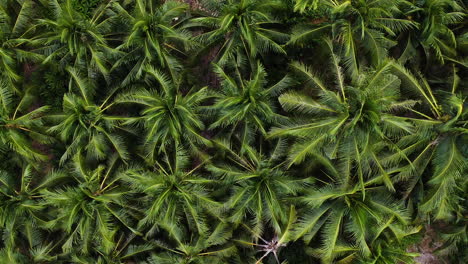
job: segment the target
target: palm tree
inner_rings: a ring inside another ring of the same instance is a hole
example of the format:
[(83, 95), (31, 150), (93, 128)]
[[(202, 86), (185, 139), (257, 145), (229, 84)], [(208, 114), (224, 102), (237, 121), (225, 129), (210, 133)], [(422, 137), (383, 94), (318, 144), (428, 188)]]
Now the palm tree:
[[(375, 185), (372, 180), (363, 183), (366, 189), (365, 196), (357, 181), (358, 175), (342, 180), (342, 174), (351, 174), (356, 170), (343, 165), (338, 172), (330, 178), (331, 182), (324, 182), (323, 186), (315, 188), (299, 199), (304, 203), (305, 212), (294, 229), (296, 238), (303, 238), (307, 244), (311, 243), (311, 253), (319, 258), (325, 263), (331, 263), (335, 260), (346, 263), (360, 259), (365, 260), (381, 255), (381, 247), (386, 245), (382, 241), (400, 240), (405, 237), (418, 232), (420, 228), (409, 226), (410, 217), (401, 202), (392, 201), (383, 187)], [(384, 250), (395, 248), (395, 244), (387, 244), (390, 248)]]
[(91, 18), (87, 18), (73, 8), (72, 1), (68, 0), (59, 2), (56, 0), (46, 0), (47, 7), (51, 12), (53, 17), (49, 19), (39, 19), (37, 23), (37, 27), (42, 29), (41, 33), (30, 40), (31, 44), (36, 47), (34, 51), (46, 56), (42, 64), (52, 62), (58, 64), (62, 70), (70, 66), (83, 73), (87, 73), (87, 77), (94, 79), (100, 75), (108, 79), (111, 60), (119, 53), (110, 47), (107, 39), (111, 33), (111, 21), (116, 17), (108, 13), (111, 13), (110, 5), (111, 1), (109, 1), (96, 11)]
[(368, 62), (373, 66), (377, 66), (385, 60), (387, 55), (388, 49), (396, 44), (395, 39), (400, 32), (408, 29), (415, 28), (418, 24), (404, 17), (401, 8), (408, 5), (408, 1), (401, 0), (393, 1), (377, 1), (365, 0), (361, 1), (331, 0), (325, 0), (321, 1), (296, 1), (296, 8), (303, 11), (309, 2), (315, 10), (319, 5), (326, 8), (325, 16), (318, 24), (313, 24), (300, 25), (294, 29), (289, 44), (308, 44), (311, 40), (319, 41), (325, 36), (329, 37), (340, 44), (342, 54), (346, 60), (346, 64), (353, 77), (357, 77), (360, 68)]
[[(22, 94), (21, 88), (17, 87), (22, 78), (19, 71), (20, 63), (30, 60), (34, 61), (39, 59), (39, 57), (33, 53), (29, 52), (24, 49), (24, 45), (26, 42), (26, 36), (30, 30), (28, 29), (28, 25), (34, 17), (36, 4), (33, 0), (21, 1), (23, 2), (3, 1), (0, 4), (0, 60), (0, 83), (4, 86), (11, 88), (16, 93)], [(10, 12), (11, 9), (18, 10), (17, 13)]]
[(180, 225), (187, 225), (188, 229), (202, 236), (207, 234), (208, 230), (208, 224), (206, 220), (208, 216), (219, 217), (219, 203), (210, 196), (211, 187), (216, 183), (213, 179), (206, 178), (197, 173), (203, 164), (202, 163), (193, 168), (190, 167), (190, 160), (185, 151), (180, 148), (169, 155), (165, 155), (161, 162), (155, 161), (153, 171), (140, 168), (134, 168), (126, 171), (124, 180), (130, 184), (132, 188), (140, 193), (145, 194), (144, 203), (147, 206), (138, 225), (139, 229), (149, 227), (145, 237), (149, 237), (160, 228), (171, 231), (175, 228), (180, 228)]
[(400, 56), (401, 62), (406, 62), (411, 56), (411, 51), (420, 47), (424, 53), (426, 60), (426, 67), (430, 65), (434, 58), (438, 61), (444, 63), (445, 59), (454, 60), (457, 54), (456, 50), (457, 44), (455, 34), (453, 30), (455, 25), (461, 22), (466, 15), (463, 11), (466, 8), (462, 2), (457, 0), (425, 0), (423, 1), (414, 1), (414, 7), (407, 9), (406, 15), (416, 21), (421, 21), (421, 25), (415, 30), (410, 31), (404, 43), (406, 44)]
[(228, 0), (220, 1), (208, 0), (205, 6), (210, 10), (214, 17), (203, 17), (191, 19), (195, 26), (201, 25), (213, 30), (196, 37), (201, 41), (207, 43), (209, 47), (214, 46), (220, 46), (216, 56), (216, 61), (219, 65), (223, 66), (230, 61), (241, 61), (246, 59), (253, 68), (257, 58), (269, 52), (273, 52), (282, 54), (286, 53), (280, 43), (288, 38), (288, 35), (277, 30), (272, 27), (276, 22), (273, 16), (272, 12), (282, 8), (282, 2), (274, 0), (263, 1), (245, 0)]
[(33, 141), (40, 143), (50, 143), (52, 139), (43, 133), (44, 124), (43, 119), (44, 115), (48, 110), (48, 106), (43, 106), (30, 111), (28, 109), (32, 100), (32, 94), (26, 93), (23, 97), (19, 99), (12, 94), (12, 90), (3, 85), (0, 89), (0, 148), (4, 154), (10, 150), (21, 158), (33, 163), (36, 161), (43, 161), (47, 159), (46, 155), (42, 153), (33, 146)]
[(181, 71), (183, 67), (178, 57), (185, 55), (185, 51), (193, 47), (196, 44), (191, 40), (191, 36), (188, 31), (181, 29), (180, 25), (185, 20), (184, 18), (188, 5), (173, 1), (166, 1), (160, 5), (150, 1), (137, 0), (133, 11), (130, 15), (121, 5), (116, 4), (117, 11), (128, 24), (131, 28), (124, 42), (117, 49), (127, 52), (112, 66), (115, 68), (125, 65), (130, 67), (127, 75), (122, 84), (125, 85), (132, 81), (137, 80), (147, 72), (144, 70), (150, 66), (156, 66), (169, 72), (173, 80), (178, 80)]
[(132, 103), (144, 106), (140, 117), (129, 118), (123, 124), (130, 125), (139, 124), (143, 125), (146, 134), (143, 138), (144, 142), (145, 158), (154, 161), (156, 156), (163, 153), (169, 153), (182, 146), (194, 151), (198, 153), (199, 146), (211, 144), (209, 141), (199, 134), (204, 129), (204, 125), (201, 119), (199, 107), (201, 103), (208, 98), (207, 87), (198, 89), (194, 87), (188, 91), (184, 91), (183, 88), (178, 86), (168, 79), (166, 75), (153, 68), (148, 68), (148, 73), (159, 87), (151, 90), (141, 89), (121, 95), (116, 101), (119, 103)]
[[(467, 159), (468, 155), (463, 149), (463, 143), (467, 138), (468, 132), (466, 128), (468, 112), (464, 106), (464, 100), (457, 91), (457, 82), (455, 81), (445, 87), (439, 87), (438, 94), (433, 93), (433, 89), (424, 77), (418, 78), (398, 63), (393, 63), (392, 71), (400, 77), (403, 82), (402, 88), (423, 102), (423, 111), (411, 110), (415, 117), (408, 119), (419, 128), (417, 133), (402, 137), (399, 144), (402, 152), (415, 155), (410, 164), (402, 168), (396, 179), (407, 183), (406, 196), (410, 195), (418, 183), (422, 183), (422, 176), (431, 163), (433, 168), (430, 178), (426, 184), (430, 186), (430, 190), (426, 192), (424, 200), (419, 207), (423, 212), (430, 213), (437, 219), (451, 219), (460, 209), (460, 199), (463, 192), (460, 188), (463, 184), (463, 176), (468, 167)], [(432, 114), (423, 114), (427, 111)]]
[(292, 79), (286, 76), (278, 82), (268, 87), (267, 85), (266, 72), (262, 65), (258, 62), (253, 70), (251, 78), (247, 80), (241, 76), (237, 67), (235, 73), (231, 78), (219, 65), (214, 65), (214, 69), (221, 81), (222, 90), (215, 98), (216, 100), (214, 104), (206, 108), (210, 114), (216, 118), (208, 129), (220, 129), (220, 133), (227, 133), (227, 138), (237, 137), (242, 145), (250, 143), (258, 132), (262, 135), (266, 135), (268, 130), (271, 125), (275, 125), (283, 117), (276, 113), (274, 98), (283, 90), (289, 87), (293, 83)]
[(68, 170), (68, 177), (74, 182), (70, 185), (66, 185), (44, 190), (42, 194), (44, 199), (43, 205), (48, 207), (51, 219), (48, 224), (50, 228), (63, 231), (62, 250), (67, 253), (76, 253), (88, 255), (98, 254), (106, 255), (113, 251), (117, 242), (116, 238), (122, 228), (141, 236), (137, 231), (130, 227), (130, 215), (136, 211), (126, 198), (130, 191), (120, 184), (121, 176), (118, 159), (116, 155), (110, 158), (107, 165), (102, 164), (95, 169), (89, 169), (81, 155), (75, 155), (73, 162)]
[[(297, 119), (271, 131), (270, 137), (289, 136), (297, 139), (290, 150), (289, 165), (301, 163), (307, 157), (313, 156), (328, 165), (330, 159), (346, 160), (346, 165), (358, 168), (359, 181), (363, 191), (363, 179), (377, 171), (380, 175), (380, 179), (390, 190), (394, 191), (391, 175), (397, 171), (390, 170), (391, 164), (383, 164), (381, 155), (388, 151), (394, 152), (401, 158), (408, 159), (397, 147), (396, 143), (401, 136), (410, 134), (415, 131), (412, 125), (405, 117), (396, 115), (400, 112), (405, 112), (416, 104), (416, 100), (400, 100), (399, 92), (400, 81), (397, 76), (388, 73), (391, 66), (389, 62), (374, 70), (360, 73), (359, 77), (355, 81), (347, 82), (348, 78), (342, 73), (339, 57), (334, 54), (331, 41), (326, 41), (331, 55), (330, 71), (335, 83), (328, 84), (323, 81), (310, 69), (302, 64), (294, 63), (291, 66), (301, 80), (307, 85), (302, 94), (295, 92), (287, 92), (278, 97), (281, 104), (286, 111), (294, 113)], [(309, 96), (313, 92), (318, 96)]]
[(38, 174), (31, 165), (26, 165), (21, 170), (20, 175), (15, 175), (14, 173), (3, 170), (0, 171), (0, 228), (3, 234), (2, 238), (3, 242), (6, 247), (15, 251), (17, 246), (22, 245), (27, 248), (31, 249), (45, 242), (40, 239), (44, 232), (40, 227), (44, 228), (47, 220), (44, 210), (46, 207), (39, 202), (41, 198), (41, 192), (63, 180), (66, 179), (66, 175), (58, 171), (53, 171), (43, 177)]
[(118, 130), (123, 130), (131, 132), (131, 130), (123, 128), (120, 123), (126, 118), (109, 115), (105, 112), (114, 104), (109, 101), (113, 93), (99, 105), (94, 103), (92, 95), (96, 84), (87, 82), (73, 69), (69, 69), (75, 85), (79, 93), (78, 94), (70, 93), (64, 95), (63, 100), (63, 112), (53, 115), (49, 115), (48, 118), (57, 124), (48, 129), (49, 133), (57, 134), (63, 142), (67, 144), (67, 148), (60, 161), (62, 164), (68, 159), (78, 153), (82, 153), (86, 155), (87, 160), (104, 160), (114, 150), (123, 161), (127, 160), (129, 156), (123, 137), (118, 134)]
[(228, 162), (214, 162), (208, 166), (209, 171), (220, 178), (225, 186), (229, 186), (229, 199), (225, 202), (225, 206), (229, 211), (229, 221), (236, 225), (247, 222), (252, 224), (252, 229), (257, 235), (266, 227), (272, 227), (275, 232), (280, 234), (282, 225), (287, 223), (288, 219), (287, 209), (293, 197), (298, 194), (306, 182), (302, 179), (296, 179), (284, 171), (283, 164), (281, 158), (285, 148), (284, 142), (279, 141), (273, 148), (272, 152), (265, 154), (257, 151), (248, 145), (240, 147), (245, 151), (241, 154), (237, 154), (235, 150), (226, 142), (217, 141), (215, 146), (226, 156)]

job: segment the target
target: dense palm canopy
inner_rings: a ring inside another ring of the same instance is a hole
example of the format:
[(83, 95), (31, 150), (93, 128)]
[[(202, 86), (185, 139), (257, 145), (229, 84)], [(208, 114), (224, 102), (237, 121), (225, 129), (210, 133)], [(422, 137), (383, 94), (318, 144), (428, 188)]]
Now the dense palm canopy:
[(465, 263), (467, 258), (468, 144), (467, 78), (468, 32), (465, 0), (198, 0), (4, 0), (0, 2), (0, 160), (0, 263), (27, 264), (154, 264), (191, 264), (354, 263), (379, 264), (414, 263), (421, 245), (426, 246), (429, 235), (438, 251), (422, 250), (441, 263)]

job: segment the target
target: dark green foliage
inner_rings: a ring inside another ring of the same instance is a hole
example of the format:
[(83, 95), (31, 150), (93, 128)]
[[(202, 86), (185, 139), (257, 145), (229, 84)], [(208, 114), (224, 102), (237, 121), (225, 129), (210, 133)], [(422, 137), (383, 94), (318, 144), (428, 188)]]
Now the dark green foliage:
[(84, 16), (89, 17), (94, 9), (98, 6), (99, 3), (103, 2), (103, 0), (73, 0), (72, 3), (73, 7), (79, 12), (84, 15)]
[(228, 0), (170, 1), (152, 0), (2, 0), (0, 10), (0, 264), (218, 264), (413, 263), (419, 252), (412, 252), (428, 230), (437, 230), (433, 238), (440, 259), (452, 263), (465, 263), (467, 258), (468, 170), (468, 64), (467, 1), (449, 0)]

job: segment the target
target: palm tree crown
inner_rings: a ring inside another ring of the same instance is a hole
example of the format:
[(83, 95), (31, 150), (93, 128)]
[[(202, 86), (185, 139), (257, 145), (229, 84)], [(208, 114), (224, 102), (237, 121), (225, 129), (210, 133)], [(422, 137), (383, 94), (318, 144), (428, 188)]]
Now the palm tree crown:
[(229, 132), (230, 136), (234, 135), (238, 137), (243, 144), (251, 141), (258, 131), (264, 136), (270, 126), (276, 124), (281, 117), (276, 111), (273, 98), (293, 82), (287, 75), (277, 83), (269, 87), (267, 85), (266, 72), (261, 64), (257, 63), (255, 70), (249, 80), (245, 80), (240, 74), (238, 68), (232, 77), (225, 72), (220, 66), (215, 65), (215, 71), (222, 82), (221, 84), (223, 89), (221, 93), (217, 95), (215, 104), (207, 108), (210, 111), (217, 113), (217, 119), (210, 125), (210, 129), (220, 128)]
[(143, 124), (146, 134), (144, 141), (144, 147), (147, 158), (154, 159), (157, 154), (174, 151), (180, 145), (195, 150), (201, 145), (209, 144), (209, 141), (200, 135), (200, 131), (205, 127), (200, 117), (199, 110), (200, 105), (207, 97), (207, 87), (198, 89), (194, 88), (184, 94), (182, 88), (170, 81), (166, 75), (155, 69), (149, 69), (148, 72), (154, 79), (159, 86), (158, 90), (154, 89), (152, 90), (140, 89), (129, 94), (124, 94), (116, 100), (120, 103), (133, 103), (141, 105), (144, 107), (141, 113), (141, 117), (130, 118), (124, 124)]
[(152, 3), (152, 1), (144, 1), (138, 0), (132, 15), (120, 6), (118, 10), (123, 16), (125, 20), (129, 22), (132, 27), (125, 41), (119, 48), (127, 52), (123, 57), (118, 60), (113, 68), (126, 64), (131, 66), (130, 71), (123, 83), (125, 84), (142, 76), (146, 73), (145, 69), (149, 66), (156, 65), (163, 69), (167, 69), (173, 79), (177, 79), (182, 66), (177, 57), (184, 54), (186, 50), (194, 45), (190, 35), (187, 31), (180, 29), (180, 24), (183, 20), (184, 14), (187, 9), (187, 6), (174, 1), (167, 1), (163, 4), (159, 6)]
[(219, 43), (221, 46), (218, 52), (217, 59), (218, 64), (222, 65), (226, 64), (229, 60), (236, 60), (236, 58), (247, 58), (249, 62), (253, 65), (257, 57), (270, 51), (280, 53), (285, 53), (285, 51), (279, 43), (287, 39), (287, 35), (267, 26), (276, 22), (271, 12), (282, 7), (281, 1), (265, 1), (261, 2), (252, 0), (228, 0), (224, 1), (210, 1), (207, 6), (215, 8), (215, 17), (194, 18), (192, 21), (213, 29), (207, 33), (199, 36), (202, 41), (206, 41), (210, 43)]

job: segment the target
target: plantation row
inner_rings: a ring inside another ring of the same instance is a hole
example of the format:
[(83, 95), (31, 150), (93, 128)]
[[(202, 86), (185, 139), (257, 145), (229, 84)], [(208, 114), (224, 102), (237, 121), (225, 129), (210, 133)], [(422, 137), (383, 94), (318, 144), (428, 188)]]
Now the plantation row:
[[(413, 263), (422, 251), (440, 263), (467, 263), (468, 195), (468, 131), (467, 90), (468, 32), (465, 2), (452, 0), (215, 0), (178, 2), (150, 0), (1, 0), (0, 11), (0, 263), (178, 264), (263, 263), (369, 263), (380, 264)], [(425, 245), (429, 235), (434, 245)]]

